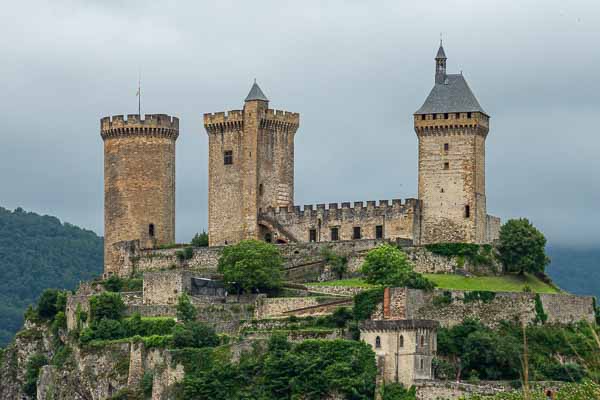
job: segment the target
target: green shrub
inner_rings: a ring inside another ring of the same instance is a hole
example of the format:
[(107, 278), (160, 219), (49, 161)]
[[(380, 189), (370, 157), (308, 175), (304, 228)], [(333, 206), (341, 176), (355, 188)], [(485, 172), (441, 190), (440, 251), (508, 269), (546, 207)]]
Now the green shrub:
[(72, 353), (72, 349), (69, 346), (65, 345), (61, 345), (56, 349), (55, 353), (52, 358), (51, 363), (53, 365), (60, 368), (65, 364), (70, 357)]
[(150, 318), (143, 318), (136, 312), (132, 317), (124, 319), (122, 322), (123, 327), (125, 331), (126, 337), (130, 337), (138, 335), (140, 336), (163, 335), (169, 335), (175, 325), (175, 319), (167, 317), (161, 318), (156, 317)]
[(191, 302), (188, 295), (184, 293), (178, 298), (177, 309), (177, 319), (180, 321), (186, 322), (195, 320), (197, 315), (197, 310), (195, 306)]
[(341, 256), (335, 253), (329, 248), (323, 248), (321, 251), (321, 255), (324, 259), (326, 263), (330, 266), (331, 270), (338, 278), (338, 279), (342, 279), (343, 275), (347, 272), (348, 258), (345, 256)]
[(416, 400), (416, 390), (413, 386), (409, 389), (406, 389), (402, 384), (398, 383), (391, 383), (383, 385), (381, 392), (381, 400)]
[(377, 288), (366, 291), (361, 292), (354, 296), (353, 314), (356, 321), (360, 321), (364, 320), (369, 319), (379, 303), (383, 302), (383, 296), (384, 288)]
[(545, 324), (548, 318), (548, 316), (545, 312), (543, 306), (540, 295), (536, 293), (535, 300), (535, 311), (536, 315), (534, 323), (538, 323)]
[(184, 324), (177, 324), (173, 329), (173, 345), (177, 348), (196, 347), (194, 348), (211, 347), (219, 345), (219, 339), (212, 327), (202, 323), (194, 321), (191, 321)]
[(463, 302), (468, 303), (480, 301), (484, 303), (488, 303), (492, 302), (495, 298), (496, 294), (495, 292), (487, 291), (469, 291), (464, 293)]
[(141, 385), (142, 393), (143, 393), (145, 397), (149, 398), (152, 396), (153, 382), (153, 375), (151, 372), (145, 371), (141, 381)]
[(278, 248), (274, 245), (260, 241), (254, 240), (244, 240), (237, 244), (225, 247), (219, 259), (218, 266), (219, 272), (223, 274), (223, 278), (229, 289), (234, 292), (239, 293), (243, 292), (250, 293), (261, 291), (278, 290), (282, 284), (282, 277), (283, 259)]
[(181, 250), (176, 251), (175, 254), (177, 258), (179, 261), (183, 261), (188, 260), (193, 258), (193, 253), (194, 255), (193, 248), (191, 247), (186, 247)]
[(108, 319), (117, 320), (121, 319), (125, 309), (125, 305), (119, 293), (105, 292), (100, 294), (91, 296), (89, 300), (90, 306), (90, 313), (91, 321), (98, 321), (102, 319)]
[(201, 234), (196, 233), (191, 242), (191, 245), (197, 247), (207, 247), (209, 244), (209, 239), (208, 235), (204, 230)]
[(513, 219), (506, 222), (500, 229), (500, 243), (498, 249), (502, 263), (506, 271), (518, 272), (521, 274), (528, 272), (535, 273), (544, 272), (545, 267), (549, 264), (550, 260), (545, 253), (546, 239), (542, 233), (537, 229), (526, 219)]
[(34, 353), (28, 360), (26, 366), (25, 376), (25, 380), (23, 386), (23, 391), (34, 399), (36, 398), (37, 386), (37, 382), (40, 370), (44, 366), (48, 364), (48, 360), (45, 355), (38, 353)]
[(435, 306), (437, 307), (441, 307), (446, 306), (452, 303), (452, 295), (450, 291), (445, 291), (440, 295), (438, 295), (434, 296), (432, 301)]
[(55, 289), (45, 289), (42, 293), (38, 302), (37, 313), (40, 318), (48, 320), (52, 320), (56, 314), (60, 311), (65, 311), (66, 303), (67, 292), (62, 291)]

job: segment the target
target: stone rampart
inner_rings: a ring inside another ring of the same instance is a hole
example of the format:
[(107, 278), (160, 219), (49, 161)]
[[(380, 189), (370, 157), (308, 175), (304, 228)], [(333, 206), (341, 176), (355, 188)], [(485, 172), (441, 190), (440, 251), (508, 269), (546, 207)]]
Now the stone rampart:
[[(502, 321), (518, 321), (534, 322), (537, 315), (535, 310), (536, 294), (530, 293), (496, 292), (487, 299), (473, 299), (473, 292), (459, 291), (452, 291), (437, 289), (430, 292), (416, 289), (398, 288), (390, 288), (390, 312), (387, 318), (392, 319), (426, 319), (439, 321), (442, 326), (447, 327), (459, 324), (467, 318), (479, 319), (485, 325), (493, 327)], [(548, 316), (548, 322), (566, 324), (578, 321), (586, 321), (593, 323), (595, 316), (593, 306), (593, 298), (564, 294), (539, 294), (545, 312)], [(384, 305), (380, 305), (372, 318), (377, 319), (384, 319)], [(468, 292), (472, 294), (465, 297)]]

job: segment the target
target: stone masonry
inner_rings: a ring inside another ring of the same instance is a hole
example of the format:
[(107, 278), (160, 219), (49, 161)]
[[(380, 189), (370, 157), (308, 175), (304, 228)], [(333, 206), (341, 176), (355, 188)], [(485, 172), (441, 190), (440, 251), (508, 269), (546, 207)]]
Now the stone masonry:
[(128, 240), (139, 240), (142, 246), (147, 248), (174, 242), (175, 236), (175, 144), (179, 131), (179, 119), (162, 114), (145, 115), (143, 120), (137, 115), (128, 115), (126, 121), (122, 115), (101, 118), (101, 135), (104, 141), (105, 231), (104, 243), (105, 249), (105, 275), (121, 274), (118, 251), (113, 247), (115, 243)]

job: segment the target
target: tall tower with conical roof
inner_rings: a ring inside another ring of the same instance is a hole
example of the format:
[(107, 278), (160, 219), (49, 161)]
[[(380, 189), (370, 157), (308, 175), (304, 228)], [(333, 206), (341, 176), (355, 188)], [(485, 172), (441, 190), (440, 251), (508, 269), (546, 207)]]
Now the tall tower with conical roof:
[(414, 128), (419, 141), (419, 178), (418, 185), (419, 199), (423, 202), (420, 240), (422, 244), (441, 242), (454, 242), (485, 243), (494, 235), (489, 233), (488, 224), (490, 218), (486, 211), (485, 170), (485, 143), (489, 128), (489, 116), (480, 105), (462, 74), (446, 74), (446, 55), (441, 42), (435, 60), (435, 84), (424, 103), (414, 114)]
[(232, 244), (245, 239), (270, 239), (260, 223), (259, 214), (268, 208), (291, 207), (293, 203), (294, 185), (294, 137), (299, 125), (299, 114), (284, 111), (269, 109), (269, 100), (255, 81), (245, 100), (243, 110), (205, 114), (203, 122), (209, 138), (209, 241), (210, 246)]

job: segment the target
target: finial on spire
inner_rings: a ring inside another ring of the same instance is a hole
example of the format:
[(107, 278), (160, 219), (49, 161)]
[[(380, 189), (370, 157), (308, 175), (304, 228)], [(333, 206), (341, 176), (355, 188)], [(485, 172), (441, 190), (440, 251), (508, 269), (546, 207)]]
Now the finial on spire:
[(442, 38), (443, 40), (442, 36), (442, 32), (440, 32), (440, 48), (443, 44), (443, 41)]

